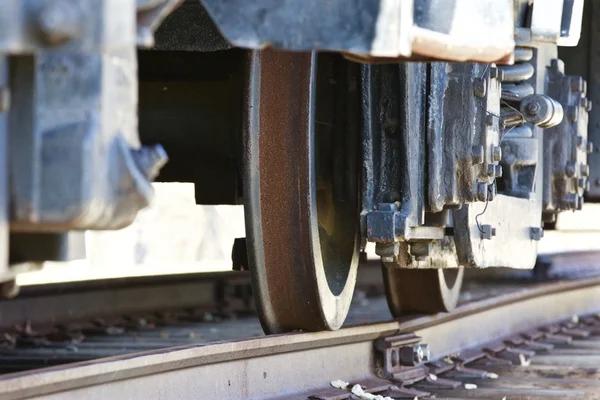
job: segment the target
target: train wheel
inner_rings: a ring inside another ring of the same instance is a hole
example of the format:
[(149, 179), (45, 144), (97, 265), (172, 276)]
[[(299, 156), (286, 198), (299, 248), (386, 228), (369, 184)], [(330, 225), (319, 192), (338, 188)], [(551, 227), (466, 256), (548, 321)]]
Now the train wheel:
[(431, 314), (452, 311), (456, 306), (459, 296), (464, 274), (463, 268), (443, 269), (401, 269), (382, 266), (383, 270), (384, 284), (389, 307), (393, 316), (397, 318), (405, 315), (418, 314)]
[(249, 68), (245, 138), (245, 215), (248, 252), (255, 296), (262, 325), (267, 334), (298, 330), (332, 330), (341, 327), (349, 308), (354, 290), (359, 255), (358, 224), (359, 215), (358, 192), (358, 165), (360, 120), (351, 120), (360, 117), (359, 85), (353, 79), (358, 79), (358, 68), (333, 55), (321, 55), (317, 63), (317, 54), (262, 51), (252, 53)]

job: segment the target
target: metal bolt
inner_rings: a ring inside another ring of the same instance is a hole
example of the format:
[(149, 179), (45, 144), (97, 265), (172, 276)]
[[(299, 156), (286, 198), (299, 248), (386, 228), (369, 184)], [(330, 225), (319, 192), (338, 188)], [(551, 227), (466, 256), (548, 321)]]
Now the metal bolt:
[(582, 97), (579, 102), (579, 105), (585, 109), (586, 109), (587, 111), (589, 102), (588, 99), (586, 97)]
[(584, 92), (585, 86), (585, 82), (581, 76), (575, 76), (571, 77), (571, 90), (574, 92)]
[(567, 193), (564, 198), (563, 201), (565, 208), (574, 210), (578, 208), (578, 196), (574, 193)]
[(495, 162), (500, 162), (502, 157), (502, 150), (500, 146), (493, 146), (492, 149), (492, 160)]
[(482, 146), (473, 146), (472, 149), (472, 156), (471, 154), (472, 160), (472, 164), (474, 165), (478, 165), (483, 163), (484, 159), (484, 147)]
[(430, 350), (428, 344), (416, 344), (416, 345), (400, 347), (399, 352), (399, 358), (400, 364), (407, 366), (414, 366), (419, 364), (425, 362), (429, 361), (431, 355)]
[(495, 164), (488, 164), (487, 167), (487, 175), (491, 177), (494, 177), (496, 172), (496, 168)]
[(496, 236), (496, 228), (495, 228), (490, 225), (481, 225), (481, 235), (482, 239), (484, 239), (491, 240), (493, 236)]
[(486, 95), (487, 87), (487, 80), (484, 78), (475, 78), (473, 85), (474, 94), (478, 97), (483, 97)]
[(542, 228), (538, 227), (531, 227), (530, 230), (530, 237), (532, 240), (539, 241), (544, 235), (544, 231)]
[(430, 252), (430, 242), (415, 242), (410, 244), (410, 254), (414, 257), (416, 261), (425, 261), (428, 259)]
[(572, 177), (575, 175), (576, 171), (576, 163), (571, 161), (569, 163), (568, 161), (565, 167), (565, 173), (567, 176), (568, 177)]
[(11, 93), (9, 88), (5, 87), (0, 87), (0, 112), (6, 112), (10, 109), (11, 101)]
[(503, 71), (498, 68), (494, 66), (490, 68), (490, 78), (495, 79), (497, 79), (501, 81), (504, 79), (504, 71)]
[(46, 3), (38, 15), (38, 26), (44, 37), (47, 42), (52, 45), (57, 45), (65, 42), (78, 36), (81, 30), (80, 16), (76, 5), (72, 1), (62, 0), (46, 1)]
[(500, 164), (496, 164), (498, 165), (495, 165), (495, 177), (497, 178), (501, 178), (503, 174), (503, 170), (501, 165)]
[(585, 138), (583, 136), (579, 135), (577, 137), (577, 144), (578, 148), (582, 148), (583, 147), (585, 142)]
[(586, 150), (588, 154), (589, 153), (592, 153), (594, 150), (594, 146), (592, 142), (588, 141)]
[(493, 126), (494, 122), (494, 120), (495, 116), (491, 114), (487, 114), (486, 119), (486, 125), (489, 126)]
[(487, 200), (488, 184), (484, 182), (478, 182), (477, 185), (477, 198), (478, 200), (483, 202)]
[(588, 177), (590, 173), (590, 170), (589, 165), (584, 164), (580, 166), (581, 176)]
[(526, 108), (526, 112), (529, 114), (534, 115), (539, 112), (541, 108), (539, 104), (537, 102), (533, 102), (529, 104), (528, 104)]
[(592, 111), (592, 101), (590, 100), (588, 100), (587, 108), (586, 109), (588, 113)]
[(588, 192), (590, 191), (591, 187), (590, 181), (588, 180), (586, 180), (585, 186), (584, 190)]
[(578, 181), (578, 187), (582, 189), (585, 189), (586, 185), (586, 179), (584, 178), (579, 178)]
[(584, 200), (583, 196), (578, 196), (577, 199), (577, 210), (580, 211), (583, 209)]
[(567, 107), (567, 117), (568, 121), (572, 122), (576, 122), (578, 120), (579, 112), (579, 108), (580, 107), (571, 105)]

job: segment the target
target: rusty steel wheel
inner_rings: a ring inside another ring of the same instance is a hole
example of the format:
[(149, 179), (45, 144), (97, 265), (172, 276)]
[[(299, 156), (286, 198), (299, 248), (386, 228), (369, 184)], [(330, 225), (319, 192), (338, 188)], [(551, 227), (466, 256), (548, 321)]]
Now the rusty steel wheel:
[(431, 314), (452, 311), (456, 306), (459, 296), (464, 274), (463, 268), (443, 269), (416, 269), (388, 268), (382, 265), (387, 300), (392, 316), (397, 317), (414, 314)]
[(318, 61), (316, 54), (262, 51), (252, 53), (249, 64), (249, 75), (246, 99), (248, 113), (246, 117), (244, 181), (246, 231), (249, 261), (257, 307), (264, 330), (269, 334), (297, 330), (337, 330), (343, 323), (349, 308), (355, 284), (359, 250), (358, 229), (358, 155), (360, 120), (360, 103), (357, 67), (335, 55), (320, 55)]

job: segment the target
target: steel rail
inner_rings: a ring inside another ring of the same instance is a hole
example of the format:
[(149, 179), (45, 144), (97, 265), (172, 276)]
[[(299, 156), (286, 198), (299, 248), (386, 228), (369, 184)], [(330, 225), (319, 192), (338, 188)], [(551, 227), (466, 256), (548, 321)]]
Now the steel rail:
[(530, 289), (464, 305), (452, 313), (406, 320), (345, 328), (335, 332), (299, 333), (173, 348), (7, 375), (0, 377), (0, 399), (12, 399), (36, 396), (49, 399), (90, 398), (181, 398), (266, 399), (303, 398), (298, 394), (325, 388), (331, 380), (340, 379), (350, 381), (375, 377), (373, 342), (377, 338), (399, 332), (414, 332), (429, 344), (434, 358), (498, 338), (569, 318), (574, 315), (596, 312), (600, 309), (600, 278), (539, 285)]
[[(31, 325), (38, 326), (50, 325), (90, 318), (94, 318), (153, 310), (158, 311), (191, 307), (213, 312), (223, 308), (236, 307), (247, 307), (243, 304), (235, 304), (236, 299), (226, 292), (235, 286), (251, 285), (248, 272), (230, 271), (224, 272), (170, 275), (95, 280), (91, 281), (58, 283), (23, 286), (20, 295), (13, 299), (0, 301), (0, 329), (5, 329), (28, 321)], [(252, 308), (253, 304), (249, 294), (248, 307)]]

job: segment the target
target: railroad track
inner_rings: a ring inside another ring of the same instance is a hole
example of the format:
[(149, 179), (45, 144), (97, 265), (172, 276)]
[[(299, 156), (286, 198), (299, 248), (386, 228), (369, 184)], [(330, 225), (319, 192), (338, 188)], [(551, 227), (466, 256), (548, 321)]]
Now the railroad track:
[[(5, 371), (20, 369), (25, 371), (0, 376), (0, 398), (112, 398), (305, 399), (339, 400), (367, 398), (352, 394), (361, 390), (392, 398), (504, 398), (510, 399), (563, 398), (597, 398), (600, 358), (600, 320), (594, 313), (600, 310), (600, 277), (514, 286), (507, 290), (491, 287), (498, 295), (491, 298), (475, 291), (454, 313), (351, 326), (335, 332), (301, 333), (258, 337), (256, 319), (229, 319), (226, 329), (210, 318), (206, 307), (169, 313), (142, 313), (138, 305), (136, 317), (109, 317), (62, 325), (58, 338), (35, 332), (35, 325), (19, 326), (23, 330), (18, 341), (0, 351), (0, 363)], [(350, 324), (360, 322), (374, 310), (367, 306), (350, 318)], [(247, 338), (214, 342), (218, 338), (227, 338), (227, 328)], [(104, 290), (118, 290), (105, 284), (97, 284), (96, 297)], [(189, 336), (197, 324), (203, 325), (202, 336)], [(177, 282), (175, 276), (171, 282), (163, 282), (166, 295)], [(62, 294), (75, 296), (75, 287), (66, 285)], [(23, 301), (32, 301), (36, 296), (26, 290)], [(51, 364), (63, 364), (51, 368), (30, 369)], [(39, 300), (49, 296), (35, 289)], [(121, 282), (120, 292), (126, 293), (126, 282)], [(153, 288), (157, 294), (162, 289), (156, 281)], [(121, 313), (132, 309), (120, 308)]]

